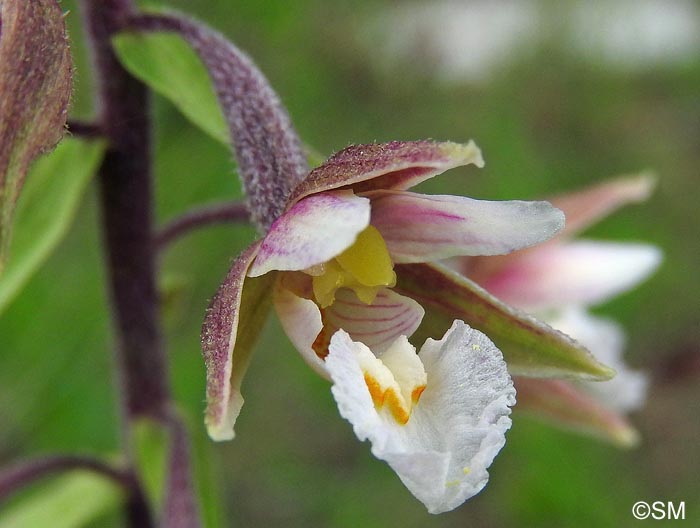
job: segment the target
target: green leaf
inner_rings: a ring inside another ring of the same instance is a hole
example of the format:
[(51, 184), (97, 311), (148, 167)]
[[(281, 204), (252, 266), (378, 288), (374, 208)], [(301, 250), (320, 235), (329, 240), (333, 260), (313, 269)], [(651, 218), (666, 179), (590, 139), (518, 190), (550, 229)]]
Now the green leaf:
[(13, 213), (31, 162), (42, 153), (54, 147), (63, 135), (68, 105), (70, 100), (73, 69), (62, 9), (56, 0), (5, 0), (0, 2), (0, 20), (2, 25), (0, 33), (0, 272), (7, 257), (13, 223)]
[(87, 472), (73, 472), (56, 478), (29, 494), (18, 499), (0, 513), (0, 528), (34, 527), (75, 528), (82, 526), (119, 507), (124, 499), (122, 490), (114, 483), (102, 476)]
[(173, 103), (190, 121), (215, 139), (228, 146), (230, 142), (228, 129), (207, 71), (199, 58), (187, 42), (175, 33), (156, 32), (139, 34), (126, 32), (115, 36), (112, 41), (119, 59), (127, 70), (157, 92)]
[(396, 290), (417, 300), (426, 310), (424, 320), (415, 336), (418, 342), (427, 337), (440, 338), (449, 327), (454, 319), (460, 319), (487, 335), (501, 350), (512, 374), (541, 377), (568, 377), (582, 379), (606, 380), (612, 378), (616, 372), (597, 361), (588, 350), (562, 333), (528, 315), (505, 304), (468, 279), (440, 264), (407, 264), (396, 266), (397, 278)]
[(36, 161), (30, 172), (23, 192), (17, 204), (14, 226), (14, 234), (10, 247), (10, 256), (0, 278), (0, 314), (48, 257), (65, 235), (74, 217), (82, 195), (91, 177), (97, 169), (105, 149), (102, 142), (86, 142), (67, 138), (50, 154)]

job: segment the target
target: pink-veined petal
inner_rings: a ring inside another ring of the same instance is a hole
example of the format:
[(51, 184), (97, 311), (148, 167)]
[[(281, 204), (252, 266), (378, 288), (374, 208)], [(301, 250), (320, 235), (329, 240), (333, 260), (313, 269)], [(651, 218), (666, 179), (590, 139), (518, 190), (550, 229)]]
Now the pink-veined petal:
[(370, 224), (370, 201), (366, 198), (355, 196), (351, 191), (337, 191), (313, 195), (297, 203), (273, 223), (269, 231), (263, 240), (257, 256), (248, 273), (252, 277), (259, 276), (273, 270), (288, 271), (302, 270), (327, 261), (336, 256), (349, 247), (356, 239), (358, 234)]
[(427, 375), (427, 383), (407, 422), (399, 423), (383, 409), (378, 410), (368, 389), (360, 362), (362, 355), (372, 354), (362, 343), (354, 342), (346, 333), (339, 331), (333, 336), (326, 364), (334, 383), (332, 390), (341, 415), (350, 422), (357, 437), (371, 442), (373, 455), (389, 464), (409, 490), (434, 514), (452, 510), (480, 491), (488, 481), (487, 469), (505, 442), (505, 433), (511, 424), (509, 407), (515, 403), (515, 392), (502, 355), (485, 335), (456, 320), (441, 341), (427, 340), (418, 355)]
[(313, 369), (323, 377), (328, 378), (324, 362), (313, 347), (322, 330), (325, 338), (330, 342), (331, 337), (338, 329), (342, 329), (350, 334), (354, 340), (362, 342), (378, 353), (384, 352), (400, 335), (411, 336), (419, 325), (424, 314), (423, 308), (410, 298), (402, 296), (386, 288), (379, 290), (373, 303), (368, 305), (359, 300), (351, 290), (342, 288), (337, 291), (335, 303), (321, 311), (313, 301), (302, 297), (285, 287), (284, 276), (277, 284), (274, 297), (275, 307), (285, 332), (304, 359)]
[(376, 353), (380, 353), (387, 349), (400, 335), (410, 337), (419, 326), (425, 313), (422, 307), (413, 299), (401, 295), (388, 288), (380, 289), (372, 304), (368, 305), (359, 300), (352, 290), (343, 288), (337, 291), (335, 302), (324, 310), (324, 322), (332, 328), (345, 330), (353, 340), (362, 342), (369, 347)]
[(551, 203), (566, 214), (566, 225), (560, 236), (570, 236), (582, 230), (626, 204), (644, 201), (649, 197), (655, 185), (655, 179), (651, 174), (643, 173), (637, 176), (623, 177), (603, 182), (576, 192), (569, 193), (550, 198)]
[(518, 396), (517, 410), (522, 410), (561, 427), (603, 438), (623, 447), (631, 447), (637, 444), (639, 437), (637, 432), (624, 416), (606, 407), (572, 383), (563, 380), (516, 377), (514, 381)]
[(405, 142), (395, 141), (383, 144), (352, 145), (335, 154), (320, 166), (312, 170), (293, 192), (289, 201), (290, 205), (309, 195), (343, 187), (351, 187), (358, 192), (379, 189), (406, 189), (454, 167), (470, 164), (482, 167), (484, 163), (479, 148), (471, 141), (466, 144), (460, 144), (448, 142), (418, 141)]
[(604, 242), (600, 241), (578, 241), (560, 244), (550, 244), (529, 251), (520, 256), (514, 256), (506, 266), (480, 284), (494, 295), (509, 304), (528, 310), (543, 310), (571, 305), (593, 305), (606, 300), (637, 285), (655, 270), (661, 261), (661, 252), (657, 247), (644, 244)]
[(382, 234), (393, 260), (398, 263), (428, 262), (456, 256), (504, 254), (533, 245), (548, 239), (561, 230), (564, 224), (564, 214), (545, 201), (488, 201), (448, 195), (425, 195), (402, 191), (377, 191), (370, 194), (372, 209), (371, 222)]
[(234, 438), (234, 425), (243, 404), (240, 388), (243, 377), (247, 369), (254, 344), (268, 313), (271, 289), (274, 275), (257, 278), (246, 278), (246, 272), (260, 247), (258, 241), (244, 251), (233, 264), (210, 304), (203, 324), (201, 340), (207, 373), (207, 407), (205, 420), (210, 437), (215, 440), (226, 440)]

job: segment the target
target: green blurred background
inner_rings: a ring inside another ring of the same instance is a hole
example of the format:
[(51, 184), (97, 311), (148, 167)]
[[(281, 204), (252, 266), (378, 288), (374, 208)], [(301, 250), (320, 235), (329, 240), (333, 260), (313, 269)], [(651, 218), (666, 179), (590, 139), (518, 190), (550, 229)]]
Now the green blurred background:
[[(452, 513), (430, 517), (385, 464), (374, 459), (338, 414), (327, 384), (306, 367), (271, 317), (244, 385), (245, 404), (233, 442), (215, 444), (207, 440), (201, 420), (204, 404), (204, 369), (198, 341), (204, 310), (233, 257), (255, 237), (252, 228), (221, 225), (196, 233), (174, 244), (162, 260), (163, 317), (177, 401), (188, 418), (197, 451), (199, 485), (220, 509), (207, 509), (207, 518), (224, 526), (328, 526), (333, 527), (432, 526), (635, 526), (630, 507), (638, 500), (686, 501), (687, 526), (700, 524), (700, 359), (699, 268), (700, 258), (700, 53), (652, 56), (649, 60), (610, 57), (602, 43), (614, 25), (598, 27), (584, 51), (571, 44), (574, 30), (564, 23), (584, 3), (526, 2), (531, 11), (514, 10), (513, 20), (536, 13), (540, 20), (535, 41), (519, 40), (487, 74), (444, 77), (445, 63), (430, 47), (430, 32), (404, 21), (409, 6), (433, 7), (432, 2), (179, 0), (169, 3), (219, 28), (256, 60), (286, 104), (302, 138), (325, 156), (352, 143), (423, 138), (478, 142), (487, 161), (485, 170), (457, 169), (423, 186), (425, 190), (494, 199), (534, 199), (583, 186), (616, 175), (652, 168), (660, 176), (657, 192), (647, 204), (629, 207), (591, 229), (589, 237), (647, 241), (659, 245), (666, 255), (662, 267), (647, 283), (595, 311), (619, 320), (628, 331), (627, 362), (650, 372), (653, 381), (647, 406), (632, 418), (644, 437), (640, 447), (627, 451), (545, 426), (515, 412), (507, 444), (493, 465), (487, 489)], [(54, 450), (114, 453), (120, 444), (113, 368), (94, 186), (89, 191), (71, 233), (0, 320), (0, 463)], [(168, 103), (156, 97), (157, 218), (162, 222), (194, 205), (239, 197), (241, 192), (229, 151), (187, 123)], [(75, 1), (64, 0), (78, 71), (72, 115), (86, 118), (91, 115), (91, 81)], [(680, 8), (691, 28), (700, 26), (698, 1), (596, 2), (611, 9), (657, 7), (661, 16)], [(485, 27), (483, 38), (518, 32), (508, 25)], [(94, 526), (120, 525), (119, 517), (111, 513), (93, 522)], [(482, 8), (490, 2), (451, 2), (452, 7)], [(469, 54), (475, 48), (454, 45), (454, 52)], [(396, 34), (407, 47), (395, 54)]]

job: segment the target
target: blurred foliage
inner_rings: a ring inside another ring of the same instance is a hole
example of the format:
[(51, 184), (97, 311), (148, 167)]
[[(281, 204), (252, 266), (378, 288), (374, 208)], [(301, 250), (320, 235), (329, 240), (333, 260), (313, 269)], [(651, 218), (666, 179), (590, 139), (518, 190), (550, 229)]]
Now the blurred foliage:
[(25, 284), (60, 242), (72, 223), (76, 211), (80, 205), (83, 193), (100, 163), (105, 144), (98, 141), (80, 141), (67, 137), (55, 150), (37, 161), (28, 175), (28, 182), (19, 199), (13, 227), (17, 235), (10, 245), (10, 258), (0, 277), (0, 313), (22, 289)]
[[(234, 441), (217, 445), (207, 440), (203, 429), (204, 368), (199, 351), (199, 330), (205, 307), (233, 257), (255, 237), (252, 227), (218, 226), (192, 235), (173, 245), (161, 260), (164, 284), (177, 276), (178, 289), (162, 297), (176, 399), (187, 414), (199, 457), (198, 477), (209, 501), (222, 501), (221, 526), (490, 526), (588, 527), (636, 525), (629, 510), (636, 500), (685, 500), (689, 520), (700, 510), (700, 428), (697, 392), (700, 327), (698, 279), (700, 207), (700, 63), (630, 72), (616, 71), (572, 58), (552, 41), (482, 85), (443, 85), (409, 70), (387, 75), (371, 65), (373, 43), (359, 40), (362, 25), (391, 1), (176, 0), (170, 4), (196, 15), (226, 34), (257, 61), (287, 105), (303, 140), (327, 155), (351, 143), (424, 138), (477, 141), (488, 161), (485, 170), (458, 169), (423, 185), (424, 190), (486, 198), (536, 198), (572, 189), (618, 174), (651, 168), (659, 174), (659, 188), (648, 204), (630, 207), (590, 229), (590, 237), (647, 240), (664, 248), (665, 264), (649, 282), (597, 310), (621, 321), (630, 334), (626, 357), (632, 365), (651, 371), (654, 381), (647, 407), (633, 418), (644, 438), (642, 446), (629, 452), (547, 427), (516, 414), (506, 446), (491, 468), (491, 481), (482, 493), (452, 513), (430, 517), (385, 464), (371, 458), (368, 445), (357, 442), (349, 425), (339, 417), (327, 385), (305, 365), (271, 317), (243, 387), (246, 400)], [(0, 462), (57, 449), (114, 452), (120, 439), (112, 369), (110, 321), (105, 296), (94, 188), (88, 195), (66, 240), (0, 319)], [(157, 217), (163, 221), (195, 204), (241, 196), (229, 150), (190, 125), (174, 108), (156, 96)], [(73, 116), (91, 115), (90, 75), (74, 1), (64, 0), (78, 71)]]
[(84, 472), (71, 472), (49, 479), (44, 485), (23, 493), (9, 504), (0, 517), (0, 528), (34, 527), (49, 526), (56, 528), (73, 528), (77, 526), (84, 526), (96, 519), (102, 520), (106, 513), (117, 508), (124, 499), (122, 490), (118, 486), (101, 476)]

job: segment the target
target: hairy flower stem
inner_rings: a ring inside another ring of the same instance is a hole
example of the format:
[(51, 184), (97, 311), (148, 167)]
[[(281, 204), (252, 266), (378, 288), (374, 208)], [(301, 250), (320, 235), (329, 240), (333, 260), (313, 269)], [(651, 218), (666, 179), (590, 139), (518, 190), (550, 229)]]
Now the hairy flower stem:
[(162, 251), (174, 241), (196, 229), (217, 224), (246, 222), (250, 216), (245, 204), (240, 202), (227, 202), (218, 204), (211, 204), (188, 211), (172, 220), (160, 229), (155, 237), (155, 243), (158, 251)]
[(67, 123), (67, 129), (69, 134), (87, 139), (96, 138), (103, 138), (103, 132), (98, 124), (79, 120), (69, 120)]
[(152, 207), (149, 98), (148, 90), (119, 64), (111, 46), (110, 37), (122, 27), (123, 21), (135, 11), (131, 0), (81, 0), (97, 75), (99, 114), (98, 123), (110, 145), (99, 174), (100, 196), (110, 291), (117, 337), (117, 358), (121, 371), (124, 408), (127, 418), (143, 416), (164, 417), (167, 412), (169, 397), (166, 363), (159, 333), (157, 299), (152, 238)]

